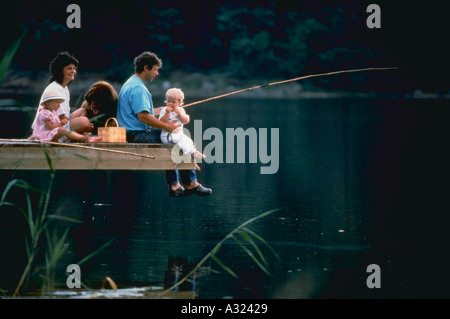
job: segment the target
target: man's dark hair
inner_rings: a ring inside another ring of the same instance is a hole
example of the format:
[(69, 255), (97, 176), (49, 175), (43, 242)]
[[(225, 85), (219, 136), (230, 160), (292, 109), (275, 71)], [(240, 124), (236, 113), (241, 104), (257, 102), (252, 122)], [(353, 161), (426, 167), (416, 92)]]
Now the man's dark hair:
[(162, 65), (162, 60), (158, 58), (156, 54), (151, 52), (146, 51), (142, 53), (134, 59), (135, 71), (135, 73), (140, 73), (144, 71), (144, 67), (147, 65), (149, 69), (153, 68), (154, 65), (158, 65), (160, 68)]
[(78, 66), (79, 62), (76, 58), (67, 52), (59, 52), (56, 56), (50, 63), (50, 71), (51, 75), (50, 79), (50, 83), (54, 81), (59, 82), (57, 83), (62, 84), (63, 80), (63, 68), (70, 64), (74, 64), (76, 68)]

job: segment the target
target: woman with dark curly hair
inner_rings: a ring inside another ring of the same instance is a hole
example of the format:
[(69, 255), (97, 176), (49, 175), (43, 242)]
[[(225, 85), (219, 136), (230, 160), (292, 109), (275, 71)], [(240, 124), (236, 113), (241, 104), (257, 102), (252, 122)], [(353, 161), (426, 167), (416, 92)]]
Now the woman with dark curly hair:
[(72, 122), (70, 115), (71, 110), (70, 107), (70, 93), (68, 87), (75, 78), (79, 61), (74, 56), (67, 52), (59, 52), (56, 56), (50, 63), (50, 84), (45, 89), (41, 97), (36, 115), (31, 128), (34, 129), (38, 114), (43, 111), (42, 102), (43, 96), (50, 90), (57, 90), (64, 97), (64, 101), (60, 106), (57, 112), (61, 122), (65, 124), (64, 127), (71, 131), (75, 131), (82, 134), (91, 131), (90, 126), (85, 126), (87, 124), (76, 120)]
[(83, 126), (89, 126), (93, 134), (97, 134), (98, 127), (104, 126), (107, 119), (111, 117), (116, 117), (118, 96), (116, 91), (110, 83), (103, 81), (98, 81), (90, 87), (84, 97), (84, 101), (81, 107), (72, 113), (71, 116), (72, 121), (76, 121)]

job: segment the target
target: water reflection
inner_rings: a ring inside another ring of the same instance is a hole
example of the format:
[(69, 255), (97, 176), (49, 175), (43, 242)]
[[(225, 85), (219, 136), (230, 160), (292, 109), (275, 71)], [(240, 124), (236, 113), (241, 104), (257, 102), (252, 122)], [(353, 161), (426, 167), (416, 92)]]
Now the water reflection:
[[(84, 221), (72, 229), (71, 238), (72, 249), (68, 262), (76, 261), (114, 237), (114, 242), (82, 268), (84, 282), (98, 287), (105, 276), (110, 276), (122, 287), (148, 287), (150, 283), (162, 283), (167, 274), (169, 256), (181, 256), (193, 261), (199, 261), (228, 233), (245, 221), (265, 211), (281, 207), (285, 209), (251, 225), (251, 229), (267, 241), (281, 257), (281, 263), (267, 250), (263, 250), (270, 266), (271, 277), (266, 275), (235, 241), (226, 242), (220, 250), (220, 259), (237, 273), (240, 279), (234, 279), (212, 261), (205, 265), (208, 270), (196, 279), (198, 298), (261, 298), (394, 297), (425, 296), (423, 288), (432, 285), (416, 278), (412, 269), (404, 271), (415, 260), (418, 267), (428, 266), (421, 259), (423, 251), (416, 248), (427, 246), (413, 237), (419, 231), (424, 231), (415, 205), (426, 210), (424, 202), (414, 196), (424, 190), (419, 183), (429, 180), (419, 169), (431, 162), (422, 152), (428, 149), (432, 119), (447, 112), (437, 101), (435, 105), (421, 105), (414, 101), (336, 99), (338, 100), (259, 101), (221, 100), (190, 108), (191, 119), (202, 119), (203, 128), (216, 127), (223, 131), (227, 128), (280, 128), (279, 171), (273, 175), (261, 175), (259, 164), (202, 164), (199, 178), (203, 184), (214, 189), (211, 197), (168, 198), (163, 172), (103, 171), (58, 171), (55, 183), (53, 208), (56, 212)], [(373, 263), (379, 264), (383, 272), (383, 289), (376, 291), (366, 287), (366, 266)], [(14, 175), (28, 179), (39, 186), (46, 183), (45, 172), (15, 172)], [(1, 171), (2, 181), (7, 181), (12, 173)], [(422, 232), (421, 239), (430, 243)]]
[(195, 291), (172, 291), (163, 294), (164, 288), (160, 286), (146, 286), (144, 287), (118, 288), (119, 289), (99, 289), (87, 290), (81, 289), (61, 290), (57, 290), (49, 292), (40, 292), (36, 294), (29, 293), (21, 298), (29, 299), (33, 299), (37, 298), (42, 299), (194, 299), (198, 297)]

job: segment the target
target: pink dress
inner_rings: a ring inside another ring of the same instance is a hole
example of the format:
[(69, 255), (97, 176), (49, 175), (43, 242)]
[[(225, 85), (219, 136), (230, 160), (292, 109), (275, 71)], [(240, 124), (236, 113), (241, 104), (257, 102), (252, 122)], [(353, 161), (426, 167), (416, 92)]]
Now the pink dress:
[(50, 130), (46, 128), (45, 121), (48, 120), (55, 124), (59, 124), (60, 122), (59, 116), (56, 112), (52, 111), (43, 108), (39, 110), (36, 121), (36, 124), (33, 131), (33, 136), (36, 140), (45, 141), (52, 141), (55, 135), (57, 135), (59, 127), (53, 128), (55, 129)]

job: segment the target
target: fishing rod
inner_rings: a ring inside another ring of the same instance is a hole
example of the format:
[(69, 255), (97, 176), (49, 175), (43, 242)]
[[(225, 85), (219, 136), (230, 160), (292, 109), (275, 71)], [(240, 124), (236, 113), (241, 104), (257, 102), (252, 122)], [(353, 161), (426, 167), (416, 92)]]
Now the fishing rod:
[(49, 144), (47, 145), (61, 146), (92, 150), (104, 152), (108, 152), (121, 154), (128, 155), (145, 158), (155, 159), (155, 156), (148, 155), (131, 152), (117, 150), (113, 149), (109, 149), (97, 147), (68, 143), (64, 143), (48, 141), (44, 141), (24, 139), (4, 139), (0, 138), (0, 142), (24, 144), (37, 144), (44, 145)]
[(302, 80), (315, 77), (327, 76), (345, 73), (361, 72), (366, 71), (380, 70), (384, 70), (399, 69), (399, 67), (384, 67), (376, 68), (372, 67), (370, 68), (366, 68), (345, 70), (316, 74), (302, 76), (286, 80), (269, 83), (248, 88), (239, 90), (232, 92), (220, 95), (195, 102), (189, 103), (182, 106), (184, 108), (206, 102), (218, 99), (240, 93), (264, 87), (282, 84), (290, 82)]

